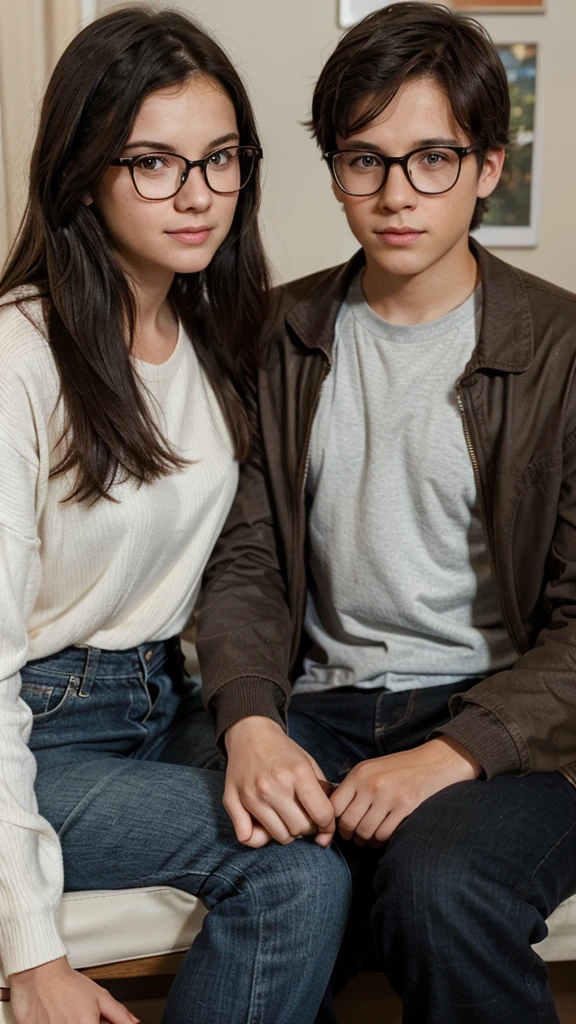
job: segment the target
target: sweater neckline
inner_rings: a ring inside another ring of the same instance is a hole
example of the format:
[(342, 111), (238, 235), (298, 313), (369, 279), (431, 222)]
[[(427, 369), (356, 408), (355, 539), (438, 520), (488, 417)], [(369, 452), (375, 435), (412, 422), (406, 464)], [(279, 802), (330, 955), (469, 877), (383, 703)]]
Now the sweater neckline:
[(190, 342), (187, 334), (179, 320), (178, 335), (175, 347), (168, 359), (160, 364), (155, 364), (133, 357), (133, 362), (138, 376), (143, 380), (152, 383), (169, 379), (175, 375), (179, 368), (183, 358), (186, 347)]

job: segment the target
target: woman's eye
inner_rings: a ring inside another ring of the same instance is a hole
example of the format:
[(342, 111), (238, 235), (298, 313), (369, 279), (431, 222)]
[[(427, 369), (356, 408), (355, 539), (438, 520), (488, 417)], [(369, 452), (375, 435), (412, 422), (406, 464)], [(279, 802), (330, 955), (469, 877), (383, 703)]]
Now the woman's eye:
[(137, 161), (135, 166), (144, 171), (155, 171), (165, 167), (164, 161), (158, 156), (147, 155), (142, 157)]
[(230, 155), (227, 151), (223, 150), (222, 151), (218, 151), (210, 155), (209, 160), (210, 164), (217, 167), (223, 167), (230, 161)]

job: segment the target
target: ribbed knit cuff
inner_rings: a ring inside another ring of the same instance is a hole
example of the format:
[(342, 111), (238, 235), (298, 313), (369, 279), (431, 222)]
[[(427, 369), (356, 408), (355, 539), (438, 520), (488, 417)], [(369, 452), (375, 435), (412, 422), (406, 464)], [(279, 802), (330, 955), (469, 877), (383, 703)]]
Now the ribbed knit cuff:
[(430, 736), (441, 734), (447, 735), (458, 741), (481, 764), (486, 780), (501, 774), (520, 772), (522, 767), (519, 752), (510, 734), (498, 718), (483, 706), (467, 704), (451, 721), (435, 730)]
[(0, 938), (1, 957), (5, 984), (9, 984), (9, 975), (36, 967), (67, 955), (67, 951), (61, 940), (57, 926), (55, 909), (29, 915), (23, 914), (16, 919), (8, 919), (2, 916)]
[(278, 723), (282, 728), (286, 730), (286, 695), (276, 683), (258, 676), (245, 676), (232, 680), (218, 690), (211, 702), (211, 707), (215, 711), (216, 727), (216, 745), (223, 758), (227, 756), (223, 736), (226, 730), (238, 720), (251, 716), (260, 716), (267, 717)]

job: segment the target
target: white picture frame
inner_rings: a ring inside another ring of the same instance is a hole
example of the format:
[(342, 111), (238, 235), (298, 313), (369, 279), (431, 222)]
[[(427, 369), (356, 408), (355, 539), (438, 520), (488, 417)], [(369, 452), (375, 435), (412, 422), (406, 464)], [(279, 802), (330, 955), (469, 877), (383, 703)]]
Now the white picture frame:
[[(386, 0), (339, 0), (338, 17), (338, 23), (341, 28), (349, 28), (364, 17), (386, 5)], [(404, 0), (387, 0), (392, 3), (404, 2)]]
[[(542, 44), (533, 42), (516, 42), (496, 43), (503, 58), (511, 85), (513, 84), (511, 61), (505, 57), (504, 51), (520, 55), (523, 49), (526, 53), (526, 62), (531, 65), (533, 52), (534, 81), (533, 96), (533, 116), (531, 130), (521, 130), (518, 144), (530, 147), (513, 166), (518, 149), (512, 146), (505, 166), (502, 182), (494, 193), (486, 223), (473, 233), (480, 243), (486, 247), (527, 248), (536, 247), (540, 240), (543, 152), (542, 119)], [(505, 221), (509, 218), (511, 223), (490, 223), (496, 216)], [(521, 204), (517, 198), (523, 192), (525, 201)], [(522, 116), (517, 114), (515, 119), (522, 120)], [(519, 69), (524, 61), (518, 61)], [(526, 74), (532, 72), (526, 67)], [(513, 102), (513, 108), (519, 106)]]

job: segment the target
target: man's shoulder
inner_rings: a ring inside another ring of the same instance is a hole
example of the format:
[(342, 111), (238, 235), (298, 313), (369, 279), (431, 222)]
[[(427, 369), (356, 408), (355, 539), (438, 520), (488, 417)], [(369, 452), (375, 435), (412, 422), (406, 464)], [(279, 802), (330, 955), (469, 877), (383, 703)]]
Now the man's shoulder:
[(484, 272), (488, 271), (490, 281), (498, 280), (499, 285), (497, 292), (497, 301), (502, 302), (511, 301), (514, 297), (518, 297), (518, 283), (531, 308), (532, 313), (544, 313), (547, 318), (555, 314), (560, 317), (567, 316), (576, 327), (576, 294), (552, 282), (513, 265), (486, 251), (475, 245), (476, 252), (481, 252), (481, 264)]
[(529, 301), (537, 303), (544, 301), (552, 308), (556, 306), (559, 312), (565, 312), (572, 316), (576, 315), (576, 293), (523, 270), (518, 270), (524, 283)]
[(273, 299), (274, 321), (285, 318), (296, 306), (307, 300), (318, 301), (318, 299), (332, 294), (348, 265), (346, 262), (332, 267), (321, 270), (275, 287), (272, 294)]

